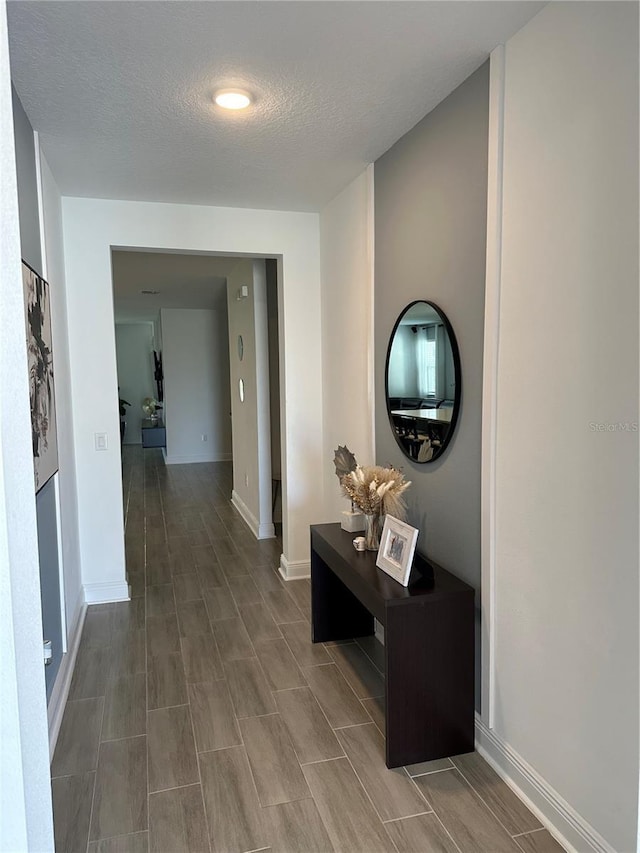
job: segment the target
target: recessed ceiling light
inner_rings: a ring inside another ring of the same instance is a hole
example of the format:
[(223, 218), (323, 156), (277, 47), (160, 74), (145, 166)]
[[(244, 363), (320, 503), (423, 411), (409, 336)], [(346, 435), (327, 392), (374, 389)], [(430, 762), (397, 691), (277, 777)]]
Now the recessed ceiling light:
[(251, 96), (248, 92), (238, 89), (224, 89), (216, 92), (214, 96), (215, 103), (222, 108), (233, 110), (240, 110), (244, 109), (250, 105), (252, 100)]

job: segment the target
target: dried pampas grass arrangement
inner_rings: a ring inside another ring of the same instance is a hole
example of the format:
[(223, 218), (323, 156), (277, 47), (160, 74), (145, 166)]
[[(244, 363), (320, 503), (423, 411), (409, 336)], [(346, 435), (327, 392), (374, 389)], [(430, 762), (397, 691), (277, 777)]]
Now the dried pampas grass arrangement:
[(371, 466), (359, 466), (343, 476), (340, 481), (344, 493), (364, 514), (391, 515), (403, 521), (406, 516), (406, 504), (403, 495), (411, 483), (405, 479), (404, 475), (400, 470), (393, 467)]

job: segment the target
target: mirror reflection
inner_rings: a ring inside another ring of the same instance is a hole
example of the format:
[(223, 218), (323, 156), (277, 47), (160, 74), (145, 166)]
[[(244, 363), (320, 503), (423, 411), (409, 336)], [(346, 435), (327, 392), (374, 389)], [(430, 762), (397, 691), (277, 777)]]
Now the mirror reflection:
[(429, 462), (441, 455), (453, 434), (460, 401), (460, 367), (458, 350), (453, 331), (445, 315), (434, 304), (427, 301), (418, 301), (409, 305), (399, 317), (392, 333), (388, 350), (385, 382), (387, 407), (391, 426), (396, 440), (406, 456), (417, 462)]

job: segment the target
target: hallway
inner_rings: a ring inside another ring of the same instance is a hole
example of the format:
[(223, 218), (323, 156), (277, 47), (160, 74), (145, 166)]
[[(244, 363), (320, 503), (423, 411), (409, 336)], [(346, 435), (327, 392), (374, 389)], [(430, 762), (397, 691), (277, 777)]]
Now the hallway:
[(390, 771), (383, 761), (383, 676), (378, 668), (380, 647), (370, 638), (338, 645), (310, 643), (310, 581), (283, 582), (277, 573), (281, 544), (279, 540), (256, 541), (230, 502), (231, 470), (230, 462), (165, 467), (160, 451), (124, 448), (124, 494), (127, 562), (132, 601), (89, 607), (68, 701), (52, 766), (56, 850), (95, 853), (146, 853), (150, 851), (232, 853), (265, 850), (305, 853), (392, 851), (473, 851), (547, 853), (561, 849), (525, 806), (476, 754)]

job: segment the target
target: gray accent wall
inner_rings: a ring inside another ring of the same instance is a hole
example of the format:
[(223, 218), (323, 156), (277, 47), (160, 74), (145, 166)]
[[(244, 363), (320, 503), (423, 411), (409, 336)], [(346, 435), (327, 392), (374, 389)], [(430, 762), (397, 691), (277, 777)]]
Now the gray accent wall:
[(15, 143), (20, 233), (22, 258), (34, 269), (42, 275), (42, 265), (37, 186), (36, 164), (33, 129), (20, 101), (15, 89), (12, 85), (12, 97)]
[(43, 627), (43, 637), (52, 641), (52, 661), (45, 669), (47, 700), (49, 700), (62, 659), (62, 632), (58, 558), (58, 543), (56, 513), (55, 479), (53, 476), (37, 494), (37, 521), (40, 570), (40, 578)]
[[(475, 587), (477, 594), (476, 670), (479, 678), (480, 644), (480, 538), (481, 426), (486, 228), (489, 84), (489, 62), (483, 65), (375, 163), (375, 393), (376, 463), (400, 466), (413, 484), (407, 492), (409, 508), (408, 521), (421, 530), (417, 548)], [(451, 322), (460, 350), (462, 373), (462, 405), (455, 435), (440, 460), (422, 466), (405, 458), (396, 443), (389, 425), (385, 401), (384, 374), (388, 342), (395, 320), (409, 302), (421, 299), (431, 300), (443, 310)]]

